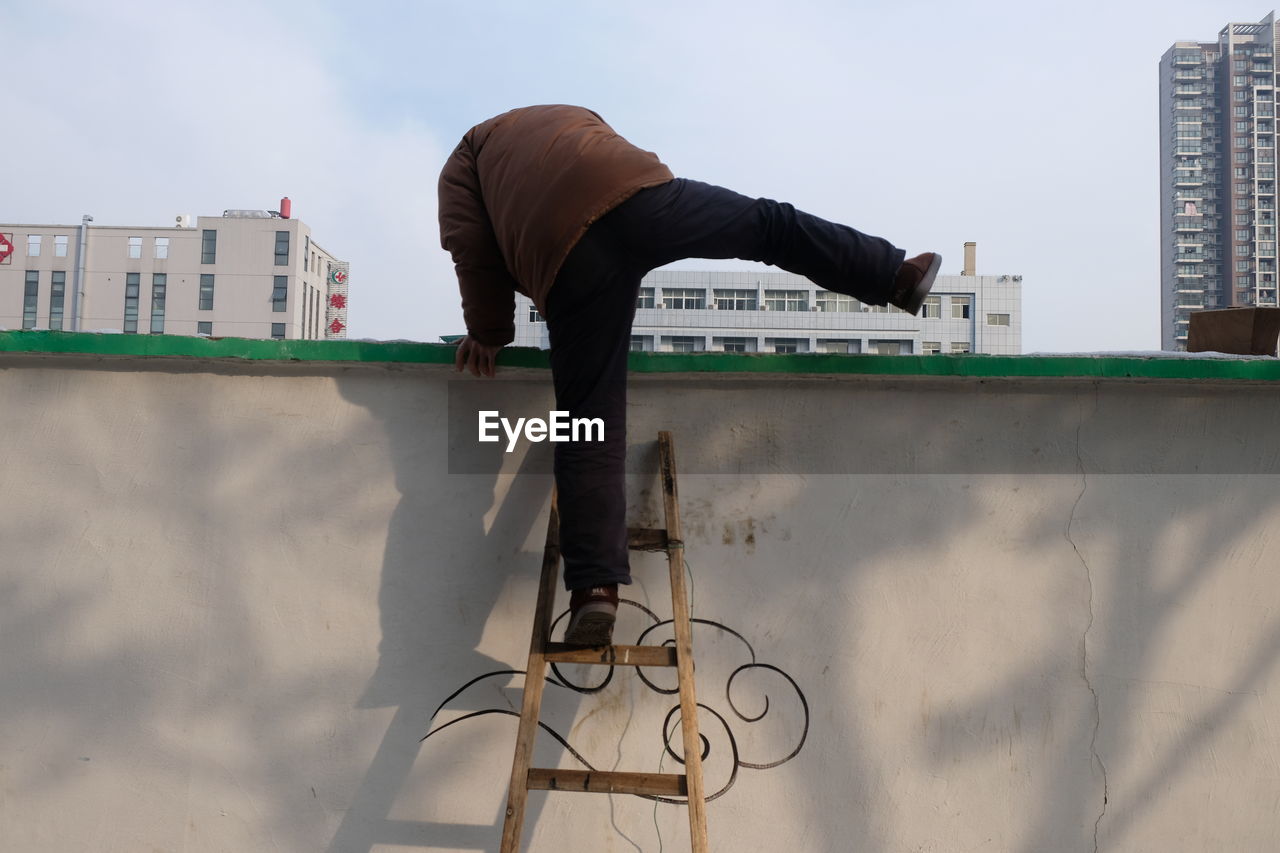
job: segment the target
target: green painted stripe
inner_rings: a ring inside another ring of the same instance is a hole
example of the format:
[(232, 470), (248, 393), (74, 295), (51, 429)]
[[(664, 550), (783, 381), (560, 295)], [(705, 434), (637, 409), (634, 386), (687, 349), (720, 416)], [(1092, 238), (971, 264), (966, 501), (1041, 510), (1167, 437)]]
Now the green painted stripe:
[[(970, 354), (918, 356), (722, 353), (630, 353), (629, 368), (637, 373), (749, 373), (908, 376), (1153, 378), (1158, 379), (1280, 381), (1280, 359), (1194, 358), (1122, 356), (998, 356)], [(28, 331), (0, 331), (0, 352), (18, 353), (286, 361), (425, 364), (453, 364), (455, 351), (453, 345), (410, 342), (276, 340)], [(549, 367), (547, 351), (509, 346), (500, 355), (499, 366), (539, 368)]]

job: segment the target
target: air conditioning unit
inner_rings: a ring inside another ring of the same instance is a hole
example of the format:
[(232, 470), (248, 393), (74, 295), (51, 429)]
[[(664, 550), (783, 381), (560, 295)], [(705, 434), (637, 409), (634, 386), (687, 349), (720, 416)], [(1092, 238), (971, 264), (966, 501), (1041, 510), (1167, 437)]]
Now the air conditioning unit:
[(188, 214), (180, 214), (175, 217), (175, 223), (178, 228), (188, 228), (192, 227), (192, 215)]
[(655, 304), (657, 309), (664, 309), (667, 307), (664, 301), (659, 300)]
[(1020, 275), (1015, 275), (1011, 277), (1014, 282), (1021, 282), (1024, 278)]

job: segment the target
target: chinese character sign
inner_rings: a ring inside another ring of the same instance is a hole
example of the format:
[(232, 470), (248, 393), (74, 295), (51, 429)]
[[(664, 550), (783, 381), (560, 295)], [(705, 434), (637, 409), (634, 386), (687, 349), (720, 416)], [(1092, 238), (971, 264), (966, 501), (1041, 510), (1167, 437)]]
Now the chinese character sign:
[(326, 304), (325, 333), (326, 339), (345, 339), (347, 330), (349, 264), (340, 262), (334, 264), (329, 276)]

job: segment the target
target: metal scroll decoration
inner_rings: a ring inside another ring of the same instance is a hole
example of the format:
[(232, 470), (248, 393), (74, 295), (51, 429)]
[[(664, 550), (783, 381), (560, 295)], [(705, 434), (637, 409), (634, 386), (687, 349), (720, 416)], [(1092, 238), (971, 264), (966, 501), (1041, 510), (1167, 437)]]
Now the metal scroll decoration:
[[(690, 623), (715, 628), (739, 640), (746, 649), (749, 660), (732, 671), (725, 684), (725, 699), (732, 716), (741, 723), (750, 724), (761, 721), (770, 711), (769, 696), (765, 695), (764, 706), (758, 715), (747, 715), (734, 702), (734, 685), (742, 675), (755, 671), (769, 671), (781, 677), (795, 693), (803, 710), (803, 725), (794, 748), (783, 757), (767, 762), (746, 761), (742, 756), (729, 719), (709, 705), (699, 702), (698, 706), (715, 718), (725, 732), (732, 765), (727, 782), (717, 791), (704, 797), (708, 803), (728, 792), (736, 782), (739, 769), (767, 770), (785, 763), (799, 754), (807, 739), (811, 713), (805, 695), (794, 679), (779, 667), (757, 661), (755, 650), (742, 634), (721, 623), (693, 617)], [(573, 683), (553, 661), (550, 665), (553, 675), (546, 678), (548, 684), (583, 694), (595, 694), (606, 688), (613, 678), (614, 667), (610, 666), (600, 683), (590, 685)], [(496, 677), (527, 674), (524, 670), (503, 669), (486, 673), (472, 679), (449, 695), (432, 713), (429, 723), (452, 701), (477, 683)], [(421, 742), (457, 724), (479, 717), (494, 714), (520, 717), (520, 712), (507, 708), (489, 708), (468, 713), (432, 729), (421, 738)], [(668, 713), (664, 721), (662, 734), (665, 753), (682, 765), (685, 760), (672, 749), (672, 737), (678, 729), (680, 707), (677, 703)], [(648, 635), (674, 623), (671, 619), (663, 620), (641, 603), (621, 598), (619, 603), (638, 608), (653, 621), (640, 635), (634, 645), (643, 645)], [(599, 771), (568, 740), (540, 720), (538, 724), (588, 770)], [(639, 678), (653, 692), (664, 695), (676, 695), (679, 687), (666, 689), (649, 680), (643, 668), (635, 667)], [(686, 798), (636, 794), (642, 798), (662, 803), (685, 804)], [(711, 741), (701, 733), (703, 762), (712, 755)], [(567, 609), (559, 615), (552, 626), (552, 633), (568, 613)], [(675, 641), (669, 638), (662, 645), (671, 645)]]

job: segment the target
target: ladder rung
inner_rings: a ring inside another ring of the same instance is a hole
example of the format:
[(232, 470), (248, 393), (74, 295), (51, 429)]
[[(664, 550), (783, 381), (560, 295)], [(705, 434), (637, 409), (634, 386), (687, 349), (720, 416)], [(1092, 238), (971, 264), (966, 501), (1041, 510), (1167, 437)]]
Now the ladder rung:
[(530, 768), (527, 787), (532, 790), (573, 791), (579, 792), (637, 794), (668, 796), (688, 796), (686, 776), (681, 774), (646, 773)]
[(655, 667), (677, 667), (676, 649), (672, 646), (652, 646), (616, 645), (588, 648), (555, 642), (546, 644), (544, 655), (545, 660), (556, 663), (579, 663), (583, 664)]
[(658, 528), (628, 528), (628, 546), (629, 550), (652, 551), (665, 551), (668, 547), (668, 535), (666, 529)]

